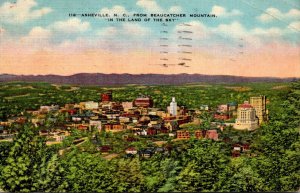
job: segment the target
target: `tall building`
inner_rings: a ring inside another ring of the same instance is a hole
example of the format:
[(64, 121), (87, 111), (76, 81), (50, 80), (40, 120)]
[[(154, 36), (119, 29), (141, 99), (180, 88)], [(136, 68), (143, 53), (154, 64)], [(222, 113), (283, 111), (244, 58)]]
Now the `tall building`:
[(256, 117), (255, 110), (249, 103), (248, 101), (245, 101), (244, 104), (239, 105), (237, 112), (237, 117), (236, 121), (234, 125), (234, 128), (240, 130), (255, 130), (258, 126), (258, 121)]
[(91, 110), (94, 109), (98, 109), (99, 107), (99, 106), (98, 102), (88, 101), (89, 102), (85, 102), (84, 107), (85, 105), (85, 109)]
[(173, 116), (177, 116), (177, 102), (175, 101), (175, 97), (172, 97), (172, 100), (169, 107), (169, 113)]
[(141, 107), (146, 108), (153, 107), (153, 101), (151, 97), (146, 96), (142, 96), (137, 98), (133, 101), (133, 106), (137, 107)]
[(250, 97), (250, 105), (255, 109), (257, 118), (258, 118), (259, 125), (263, 123), (265, 121), (267, 121), (266, 103), (266, 97), (264, 96), (259, 96), (257, 97)]

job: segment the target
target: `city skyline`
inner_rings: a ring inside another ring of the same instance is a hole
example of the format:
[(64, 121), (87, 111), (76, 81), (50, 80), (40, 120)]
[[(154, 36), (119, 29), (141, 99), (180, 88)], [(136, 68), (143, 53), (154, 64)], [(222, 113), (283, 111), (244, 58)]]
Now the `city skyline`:
[[(37, 0), (24, 0), (10, 1), (6, 0), (0, 2), (0, 54), (0, 74), (34, 75), (41, 74), (71, 75), (78, 73), (114, 73), (145, 74), (149, 73), (166, 74), (195, 73), (213, 75), (229, 75), (255, 77), (300, 77), (300, 39), (298, 38), (300, 30), (300, 5), (297, 1), (289, 0), (280, 1), (274, 0), (262, 1), (203, 1), (192, 1), (188, 4), (183, 1), (164, 1), (146, 0), (114, 1), (107, 0), (99, 2), (92, 0), (86, 1), (84, 5), (78, 1), (58, 1), (44, 2)], [(141, 18), (141, 22), (127, 21), (123, 22), (117, 21), (110, 22), (104, 17), (69, 17), (74, 13), (78, 14), (95, 13), (103, 15), (109, 14), (111, 19), (113, 14), (126, 14), (131, 18)], [(169, 22), (155, 22), (150, 14), (185, 14), (188, 16)], [(213, 14), (218, 17), (190, 17), (189, 14)], [(147, 17), (133, 17), (134, 14), (147, 14)], [(143, 18), (151, 18), (150, 22), (144, 22)], [(191, 31), (191, 34), (186, 34), (182, 31)], [(167, 32), (166, 37), (161, 31)]]

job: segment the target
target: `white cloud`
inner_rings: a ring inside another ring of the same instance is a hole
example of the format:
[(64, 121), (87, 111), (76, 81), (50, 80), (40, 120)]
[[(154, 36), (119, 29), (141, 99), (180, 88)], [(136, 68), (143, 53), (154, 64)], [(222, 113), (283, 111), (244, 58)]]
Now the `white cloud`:
[(183, 9), (179, 6), (173, 6), (169, 8), (169, 12), (172, 13), (180, 13), (182, 10)]
[(5, 33), (3, 38), (0, 36), (2, 38), (1, 41), (0, 51), (6, 50), (7, 51), (13, 53), (30, 53), (43, 50), (51, 50), (53, 47), (53, 43), (52, 45), (51, 41), (53, 37), (53, 34), (51, 30), (47, 28), (39, 26), (35, 26), (25, 35), (21, 37), (16, 37), (11, 34), (10, 34), (8, 30), (7, 33)]
[(67, 33), (71, 33), (82, 32), (89, 30), (90, 26), (90, 23), (88, 22), (84, 22), (77, 18), (72, 18), (65, 21), (58, 21), (56, 22), (51, 26), (54, 30), (63, 32)]
[(257, 19), (258, 19), (262, 22), (268, 22), (274, 19), (274, 17), (282, 17), (283, 13), (281, 13), (281, 11), (275, 8), (268, 8), (265, 12), (267, 13), (264, 13), (257, 17)]
[(225, 17), (236, 16), (243, 15), (241, 14), (243, 13), (238, 10), (234, 9), (230, 11), (227, 11), (227, 9), (223, 7), (216, 5), (212, 7), (211, 14), (214, 14), (218, 16), (219, 17)]
[(214, 28), (207, 28), (207, 30), (209, 30), (213, 32), (213, 34), (225, 36), (228, 38), (236, 39), (237, 40), (241, 38), (242, 38), (250, 44), (269, 41), (283, 41), (282, 37), (285, 37), (291, 33), (297, 31), (295, 30), (300, 30), (300, 22), (293, 22), (291, 23), (287, 26), (283, 28), (275, 27), (263, 28), (259, 27), (251, 29), (246, 29), (242, 24), (237, 21), (233, 21), (232, 23), (226, 24), (221, 24), (218, 26)]
[(232, 23), (228, 24), (221, 24), (215, 28), (211, 28), (212, 31), (216, 34), (224, 34), (229, 37), (236, 38), (248, 37), (248, 40), (255, 38), (254, 39), (258, 38), (263, 41), (264, 40), (268, 40), (281, 37), (288, 34), (289, 33), (291, 33), (292, 29), (288, 29), (291, 28), (300, 30), (300, 22), (294, 22), (290, 23), (290, 25), (285, 28), (274, 27), (266, 28), (260, 28), (246, 29), (242, 24), (237, 21), (233, 21)]
[(276, 27), (272, 27), (272, 28), (265, 29), (261, 28), (256, 28), (251, 31), (251, 34), (259, 36), (272, 37), (277, 37), (281, 36), (285, 33), (284, 30), (281, 29)]
[(168, 8), (164, 9), (161, 7), (159, 5), (155, 0), (138, 0), (136, 4), (138, 6), (142, 8), (146, 11), (152, 13), (161, 13), (165, 12), (172, 13), (180, 13), (182, 10), (183, 9), (179, 6), (175, 5)]
[(125, 8), (125, 7), (117, 5), (115, 7), (114, 5), (111, 9), (106, 7), (102, 8), (100, 11), (101, 14), (121, 14), (128, 13), (128, 12)]
[[(194, 31), (192, 32), (194, 33), (188, 36), (194, 40), (205, 39), (209, 38), (211, 34), (209, 30), (209, 28), (199, 21), (191, 21), (189, 22), (185, 22), (185, 24), (187, 24), (191, 26), (190, 30)], [(174, 32), (176, 37), (178, 36), (177, 31), (186, 30), (187, 30), (186, 26), (184, 26), (180, 24), (179, 24), (175, 26)]]
[(101, 29), (103, 30), (98, 31), (98, 35), (103, 36), (112, 36), (110, 37), (121, 35), (125, 35), (133, 37), (138, 36), (144, 36), (150, 34), (150, 32), (151, 32), (149, 28), (141, 26), (141, 25), (133, 23), (125, 23), (120, 27), (114, 27), (112, 26)]
[(101, 36), (114, 36), (118, 34), (119, 33), (117, 28), (115, 27), (109, 26), (111, 27), (107, 27), (101, 30), (99, 30), (97, 34)]
[(129, 35), (144, 36), (148, 34), (149, 34), (150, 30), (149, 29), (138, 24), (132, 23), (125, 23), (124, 25), (123, 23), (123, 28), (126, 34), (127, 33)]
[(293, 30), (291, 31), (296, 32), (296, 30), (300, 31), (300, 21), (295, 21), (291, 23), (288, 25), (289, 30)]
[(289, 17), (293, 18), (296, 17), (300, 17), (300, 10), (296, 9), (290, 9), (288, 13), (286, 13), (286, 16)]
[(1, 21), (8, 23), (25, 23), (26, 21), (39, 18), (53, 11), (52, 10), (52, 9), (48, 7), (38, 8), (40, 9), (33, 9), (38, 6), (35, 0), (19, 0), (15, 3), (7, 2), (3, 3), (1, 7), (0, 8), (0, 15)]
[(79, 37), (74, 40), (65, 40), (58, 45), (57, 45), (56, 49), (60, 50), (61, 51), (74, 53), (74, 52), (82, 50), (86, 50), (90, 49), (97, 48), (98, 43), (97, 40), (92, 40), (86, 37)]
[(51, 37), (52, 33), (49, 29), (46, 29), (42, 27), (38, 26), (33, 28), (32, 28), (30, 32), (29, 33), (28, 37), (35, 38), (40, 38), (45, 39)]
[(141, 7), (147, 11), (150, 12), (162, 12), (163, 10), (157, 3), (155, 0), (138, 0), (136, 4), (137, 5)]
[[(82, 22), (80, 19), (74, 18), (64, 21), (59, 21), (49, 25), (45, 27), (37, 26), (33, 27), (29, 32), (28, 34), (17, 39), (13, 37), (13, 44), (19, 49), (25, 49), (28, 51), (50, 50), (55, 46), (55, 43), (52, 41), (59, 36), (57, 35), (61, 36), (62, 35), (56, 32), (70, 33), (81, 32), (85, 31), (89, 29), (90, 25), (88, 22)], [(5, 41), (7, 42), (11, 44), (9, 41)], [(69, 43), (67, 41), (65, 44)]]
[(294, 31), (295, 33), (297, 29), (299, 32), (300, 30), (300, 21), (294, 21), (296, 22), (291, 22), (288, 26), (288, 28)]
[(29, 33), (25, 36), (20, 38), (20, 42), (17, 42), (17, 47), (22, 48), (26, 47), (25, 48), (33, 51), (36, 50), (41, 50), (50, 49), (51, 47), (51, 43), (50, 43), (52, 35), (52, 34), (51, 30), (38, 26), (35, 27), (33, 27)]
[(243, 37), (246, 35), (247, 35), (247, 31), (244, 27), (243, 25), (236, 21), (233, 22), (229, 24), (221, 24), (217, 27), (212, 30), (216, 33), (226, 34), (225, 35), (234, 37), (238, 38)]
[(270, 22), (276, 19), (299, 19), (300, 17), (300, 10), (296, 9), (290, 9), (288, 12), (284, 13), (282, 12), (278, 9), (271, 7), (265, 10), (266, 13), (264, 13), (257, 17), (258, 20), (262, 22)]
[(207, 27), (207, 30), (211, 33), (210, 35), (211, 39), (220, 37), (225, 40), (234, 42), (238, 42), (241, 40), (249, 46), (246, 47), (258, 47), (262, 46), (266, 43), (277, 42), (289, 42), (291, 38), (292, 33), (294, 33), (300, 30), (300, 22), (291, 22), (288, 26), (280, 28), (281, 27), (267, 27), (263, 28), (261, 27), (251, 28), (247, 28), (237, 21), (234, 21), (228, 24), (221, 24), (216, 27)]
[(34, 27), (30, 31), (27, 36), (21, 37), (20, 41), (26, 43), (30, 44), (34, 44), (44, 42), (48, 42), (50, 39), (52, 35), (52, 32), (48, 29), (38, 26)]
[[(242, 42), (246, 43), (248, 48), (253, 47), (259, 47), (262, 45), (262, 41), (267, 40), (271, 40), (264, 37), (266, 36), (262, 37), (261, 35), (254, 35), (253, 31), (250, 30), (252, 29), (246, 29), (242, 24), (237, 21), (234, 21), (228, 24), (221, 24), (214, 28), (211, 28), (213, 35), (211, 35), (217, 37), (215, 38), (220, 38), (226, 41), (238, 42), (242, 41)], [(256, 32), (259, 33), (259, 32), (260, 31)]]

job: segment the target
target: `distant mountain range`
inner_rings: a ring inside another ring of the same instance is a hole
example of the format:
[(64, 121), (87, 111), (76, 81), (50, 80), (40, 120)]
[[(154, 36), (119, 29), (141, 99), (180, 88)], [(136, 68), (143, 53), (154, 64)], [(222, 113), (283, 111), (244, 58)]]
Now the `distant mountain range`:
[(20, 81), (33, 82), (46, 82), (60, 84), (90, 85), (121, 85), (130, 84), (153, 85), (160, 85), (164, 84), (175, 85), (180, 84), (205, 82), (210, 83), (229, 83), (252, 82), (289, 82), (299, 80), (300, 78), (287, 78), (265, 77), (244, 77), (240, 76), (218, 75), (187, 74), (174, 74), (170, 75), (156, 74), (112, 74), (90, 73), (81, 73), (68, 76), (52, 75), (22, 75), (0, 74), (0, 82)]

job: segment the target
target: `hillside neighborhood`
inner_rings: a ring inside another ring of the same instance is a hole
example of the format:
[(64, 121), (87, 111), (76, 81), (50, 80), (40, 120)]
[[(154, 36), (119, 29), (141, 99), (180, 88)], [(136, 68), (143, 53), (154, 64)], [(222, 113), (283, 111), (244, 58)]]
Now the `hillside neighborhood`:
[[(250, 101), (245, 101), (242, 105), (235, 102), (230, 102), (213, 107), (203, 104), (197, 109), (188, 109), (187, 107), (177, 105), (176, 98), (172, 97), (170, 101), (170, 105), (164, 109), (156, 108), (151, 96), (138, 96), (134, 101), (118, 102), (114, 102), (112, 90), (101, 94), (98, 101), (87, 101), (73, 104), (42, 106), (38, 109), (31, 109), (21, 113), (24, 115), (10, 118), (6, 121), (0, 123), (0, 133), (1, 140), (11, 140), (18, 130), (14, 129), (8, 129), (14, 124), (24, 124), (28, 122), (41, 129), (39, 131), (40, 135), (46, 137), (48, 145), (61, 143), (64, 139), (72, 134), (72, 131), (76, 130), (87, 133), (93, 133), (93, 138), (96, 138), (96, 133), (107, 132), (122, 132), (123, 140), (128, 142), (137, 141), (141, 138), (150, 138), (154, 143), (159, 144), (166, 143), (166, 140), (183, 140), (192, 138), (201, 139), (220, 140), (219, 136), (226, 127), (230, 127), (239, 130), (253, 131), (260, 125), (268, 120), (268, 111), (266, 107), (268, 101), (265, 96), (258, 96), (250, 97)], [(138, 154), (144, 157), (148, 157), (157, 152), (168, 152), (168, 148), (160, 145), (155, 148), (148, 147), (140, 149), (130, 146), (124, 147), (123, 152), (128, 155), (133, 155)], [(249, 150), (249, 143), (242, 144), (238, 143), (233, 145), (232, 150), (232, 156), (235, 157), (239, 156), (241, 152)], [(98, 150), (103, 153), (109, 153), (114, 152), (112, 144), (107, 143), (99, 146)], [(76, 139), (81, 142), (84, 140)]]

